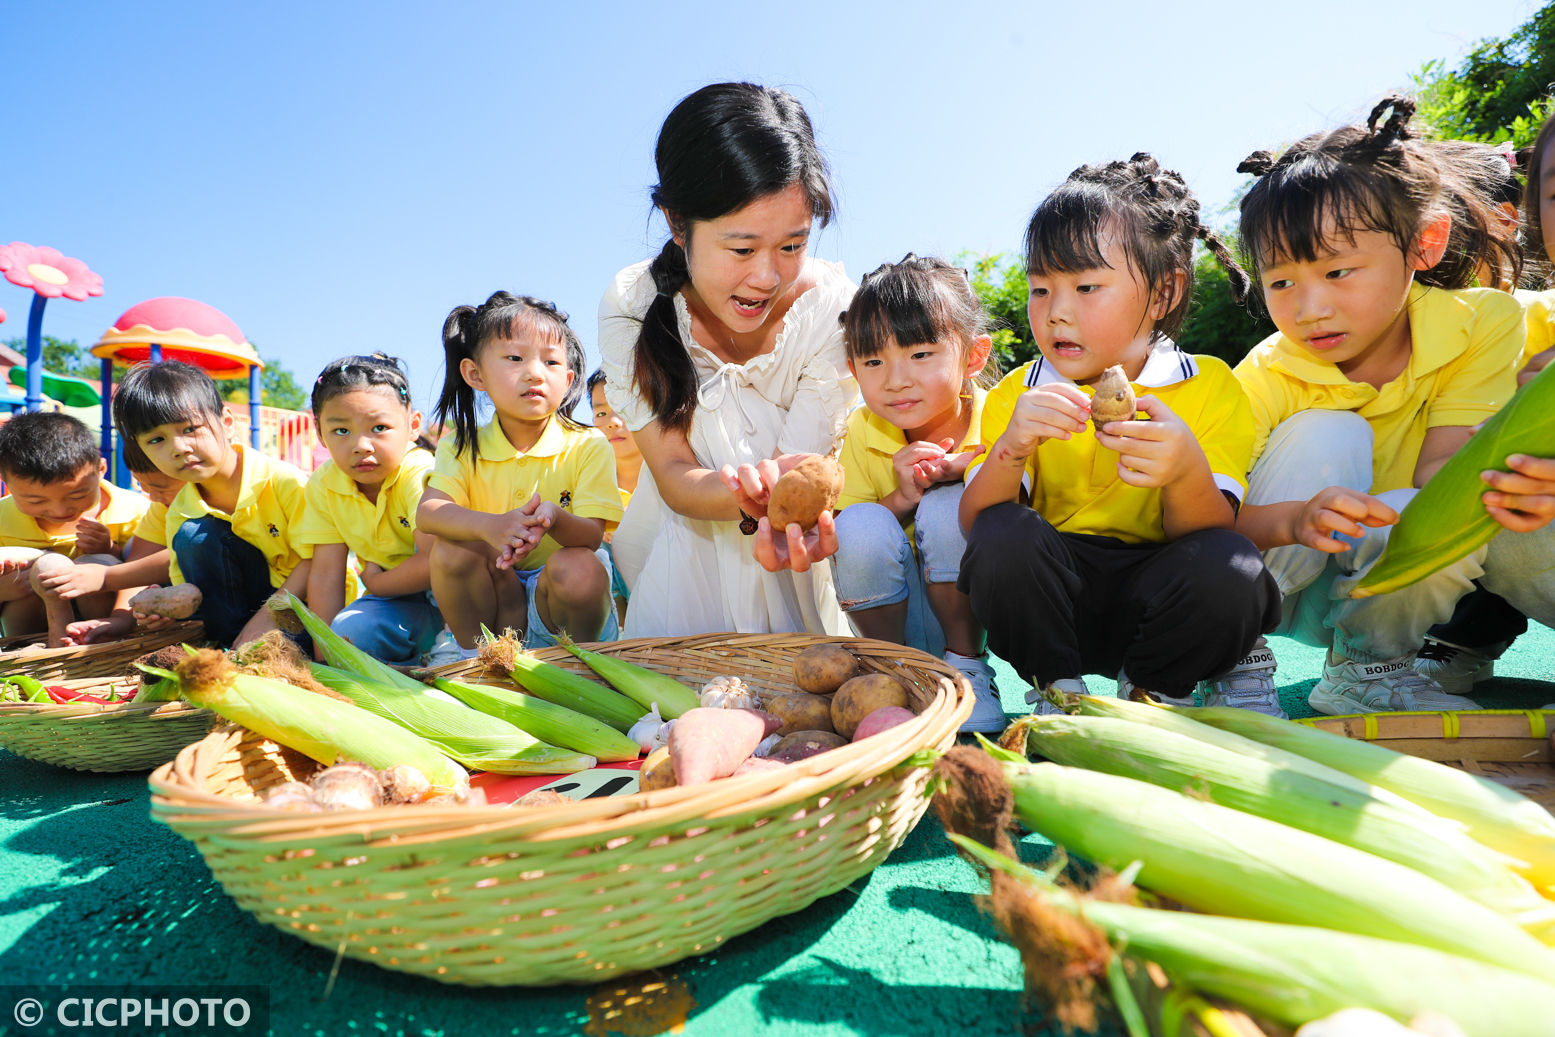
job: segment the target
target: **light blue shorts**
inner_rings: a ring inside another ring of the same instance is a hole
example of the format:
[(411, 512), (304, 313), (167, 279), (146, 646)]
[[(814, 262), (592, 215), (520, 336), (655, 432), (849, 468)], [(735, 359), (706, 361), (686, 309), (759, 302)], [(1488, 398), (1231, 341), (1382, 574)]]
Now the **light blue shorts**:
[[(536, 649), (557, 644), (558, 634), (549, 629), (539, 615), (537, 604), (536, 586), (544, 567), (519, 571), (515, 573), (524, 589), (527, 601), (527, 618), (523, 644), (526, 649)], [(609, 603), (609, 609), (605, 623), (598, 637), (598, 641), (615, 641), (621, 635), (613, 599)], [(608, 574), (613, 574), (614, 570), (609, 554), (604, 546), (594, 552), (605, 566)]]

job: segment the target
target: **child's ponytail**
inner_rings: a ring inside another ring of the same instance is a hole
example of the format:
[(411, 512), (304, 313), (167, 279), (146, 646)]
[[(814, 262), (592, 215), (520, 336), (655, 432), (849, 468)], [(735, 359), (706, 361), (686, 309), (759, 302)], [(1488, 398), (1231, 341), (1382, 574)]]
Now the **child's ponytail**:
[(446, 428), (451, 421), (455, 438), (456, 456), (461, 456), (466, 448), (474, 448), (478, 430), (475, 390), (466, 382), (461, 371), (462, 360), (472, 359), (479, 344), (476, 335), (478, 308), (468, 305), (456, 306), (449, 314), (441, 331), (445, 360), (445, 376), (435, 410), (435, 421)]

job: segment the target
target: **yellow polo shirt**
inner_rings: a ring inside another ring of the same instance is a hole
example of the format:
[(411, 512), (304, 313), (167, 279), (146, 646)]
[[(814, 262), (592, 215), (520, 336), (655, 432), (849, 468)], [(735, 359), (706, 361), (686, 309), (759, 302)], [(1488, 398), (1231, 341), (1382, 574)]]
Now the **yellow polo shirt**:
[(1403, 373), (1380, 388), (1350, 380), (1335, 364), (1312, 357), (1310, 352), (1278, 333), (1258, 344), (1234, 369), (1252, 405), (1256, 436), (1252, 459), (1260, 457), (1272, 429), (1291, 416), (1309, 409), (1351, 411), (1366, 419), (1374, 432), (1372, 494), (1410, 486), (1426, 433), (1436, 426), (1474, 426), (1496, 412), (1512, 395), (1526, 335), (1523, 309), (1511, 295), (1491, 289), (1444, 290), (1416, 285), (1410, 289), (1408, 308), (1412, 339), (1411, 357)]
[(1512, 294), (1524, 306), (1526, 333), (1526, 343), (1518, 368), (1524, 367), (1536, 354), (1555, 346), (1555, 290), (1542, 292), (1519, 290)]
[(134, 531), (135, 538), (166, 548), (167, 544), (166, 519), (169, 506), (156, 501), (152, 501)]
[(381, 485), (376, 500), (369, 501), (351, 477), (330, 460), (313, 472), (306, 486), (306, 509), (297, 529), (298, 548), (304, 557), (312, 557), (315, 545), (344, 543), (362, 562), (375, 564), (386, 570), (396, 567), (414, 554), (415, 514), (435, 461), (431, 452), (416, 448), (406, 454), (397, 470)]
[[(0, 497), (0, 545), (33, 548), (56, 552), (73, 557), (78, 556), (75, 531), (52, 533), (45, 532), (35, 519), (22, 513), (13, 496)], [(143, 515), (151, 504), (149, 499), (132, 490), (116, 486), (103, 479), (100, 483), (101, 494), (105, 499), (97, 515), (91, 517), (108, 527), (115, 549), (121, 549), (134, 533)]]
[[(839, 460), (845, 472), (844, 487), (837, 504), (837, 511), (855, 503), (879, 502), (899, 488), (893, 462), (894, 455), (908, 445), (905, 432), (862, 404), (850, 414)], [(959, 452), (981, 443), (981, 423), (988, 392), (979, 386), (973, 385), (970, 422), (965, 435), (954, 451)]]
[[(230, 516), (210, 507), (193, 483), (187, 484), (169, 506), (165, 531), (166, 543), (171, 544), (175, 534), (185, 521), (211, 515), (229, 521), (235, 534), (260, 550), (267, 562), (272, 587), (280, 587), (302, 559), (295, 539), (304, 508), (306, 478), (298, 468), (237, 442), (233, 447), (240, 453), (240, 488), (236, 507)], [(175, 551), (170, 560), (171, 580), (175, 583), (183, 581)]]
[[(1051, 439), (1041, 444), (1028, 460), (1023, 482), (1031, 496), (1031, 506), (1061, 532), (1107, 536), (1128, 543), (1164, 543), (1167, 539), (1163, 526), (1162, 495), (1160, 489), (1127, 485), (1117, 477), (1118, 453), (1100, 446), (1091, 426), (1067, 440)], [(1239, 501), (1244, 497), (1253, 439), (1253, 423), (1248, 403), (1228, 365), (1215, 357), (1183, 353), (1167, 339), (1157, 344), (1133, 386), (1137, 396), (1152, 395), (1164, 403), (1194, 432), (1218, 487)], [(1008, 424), (1016, 403), (1022, 393), (1049, 383), (1069, 381), (1039, 358), (1007, 375), (989, 395), (982, 414), (981, 431), (985, 451), (967, 470), (969, 482)]]
[[(580, 517), (603, 519), (609, 529), (619, 522), (623, 512), (621, 492), (615, 481), (615, 457), (604, 435), (592, 427), (570, 428), (554, 416), (533, 446), (521, 455), (506, 437), (496, 417), (479, 430), (474, 451), (466, 449), (461, 457), (455, 455), (455, 435), (446, 436), (438, 445), (435, 466), (427, 487), (440, 491), (464, 508), (492, 514), (506, 513), (526, 504), (535, 493)], [(525, 569), (541, 567), (559, 545), (547, 535), (523, 561)]]

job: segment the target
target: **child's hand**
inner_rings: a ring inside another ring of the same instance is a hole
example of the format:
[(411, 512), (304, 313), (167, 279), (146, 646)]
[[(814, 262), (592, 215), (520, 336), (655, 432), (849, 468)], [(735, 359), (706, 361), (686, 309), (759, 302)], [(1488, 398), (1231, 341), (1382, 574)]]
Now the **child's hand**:
[(1066, 383), (1052, 383), (1036, 389), (1027, 390), (1018, 398), (1007, 426), (996, 445), (995, 454), (999, 454), (998, 445), (1005, 445), (1013, 457), (1028, 458), (1041, 443), (1054, 438), (1066, 440), (1085, 429), (1090, 414), (1090, 398), (1076, 386)]
[(828, 510), (821, 512), (815, 527), (807, 533), (801, 533), (797, 523), (793, 523), (783, 532), (774, 531), (768, 518), (764, 515), (758, 522), (757, 530), (753, 537), (753, 556), (769, 573), (790, 570), (798, 573), (807, 572), (812, 565), (836, 553), (839, 545), (832, 513)]
[(39, 578), (37, 582), (43, 592), (63, 600), (70, 600), (81, 596), (100, 592), (103, 587), (108, 566), (92, 563), (78, 563), (70, 567)]
[(537, 541), (537, 536), (531, 525), (533, 510), (539, 503), (539, 496), (537, 492), (525, 505), (494, 517), (484, 536), (485, 542), (497, 552), (495, 564), (498, 569), (511, 569), (527, 555)]
[(1362, 492), (1339, 486), (1331, 486), (1321, 491), (1308, 501), (1293, 521), (1290, 541), (1328, 553), (1340, 553), (1352, 546), (1331, 536), (1336, 532), (1357, 538), (1364, 535), (1363, 526), (1379, 527), (1396, 523), (1399, 517), (1397, 512), (1380, 500)]
[(1534, 355), (1518, 374), (1517, 383), (1519, 387), (1531, 380), (1545, 368), (1555, 357), (1555, 346)]
[(1482, 472), (1482, 478), (1492, 489), (1481, 495), (1487, 511), (1504, 528), (1517, 532), (1530, 532), (1543, 527), (1555, 519), (1555, 459), (1537, 458), (1524, 454), (1513, 454), (1506, 459), (1513, 472), (1490, 471)]
[(106, 553), (112, 552), (114, 548), (108, 526), (91, 519), (83, 517), (77, 520), (75, 528), (78, 555)]
[(1165, 487), (1206, 464), (1203, 450), (1192, 430), (1163, 402), (1152, 395), (1137, 399), (1137, 409), (1145, 412), (1150, 419), (1107, 422), (1096, 435), (1099, 444), (1119, 453), (1118, 478), (1128, 485), (1157, 488)]
[(921, 498), (923, 491), (934, 483), (931, 473), (946, 455), (946, 451), (954, 445), (954, 440), (947, 439), (939, 443), (917, 441), (909, 443), (894, 454), (892, 461), (899, 493), (908, 504), (916, 504)]

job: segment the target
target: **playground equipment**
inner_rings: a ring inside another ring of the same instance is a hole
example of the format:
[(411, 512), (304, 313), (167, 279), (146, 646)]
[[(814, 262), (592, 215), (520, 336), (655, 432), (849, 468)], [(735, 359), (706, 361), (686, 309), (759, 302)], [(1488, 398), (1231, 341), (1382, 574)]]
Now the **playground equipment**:
[(24, 242), (14, 242), (0, 247), (0, 272), (11, 284), (34, 290), (28, 321), (25, 390), (25, 408), (30, 411), (39, 410), (43, 401), (43, 380), (41, 327), (44, 310), (48, 299), (62, 297), (78, 301), (103, 294), (103, 279), (79, 259), (63, 256), (58, 250), (48, 247), (36, 247)]

